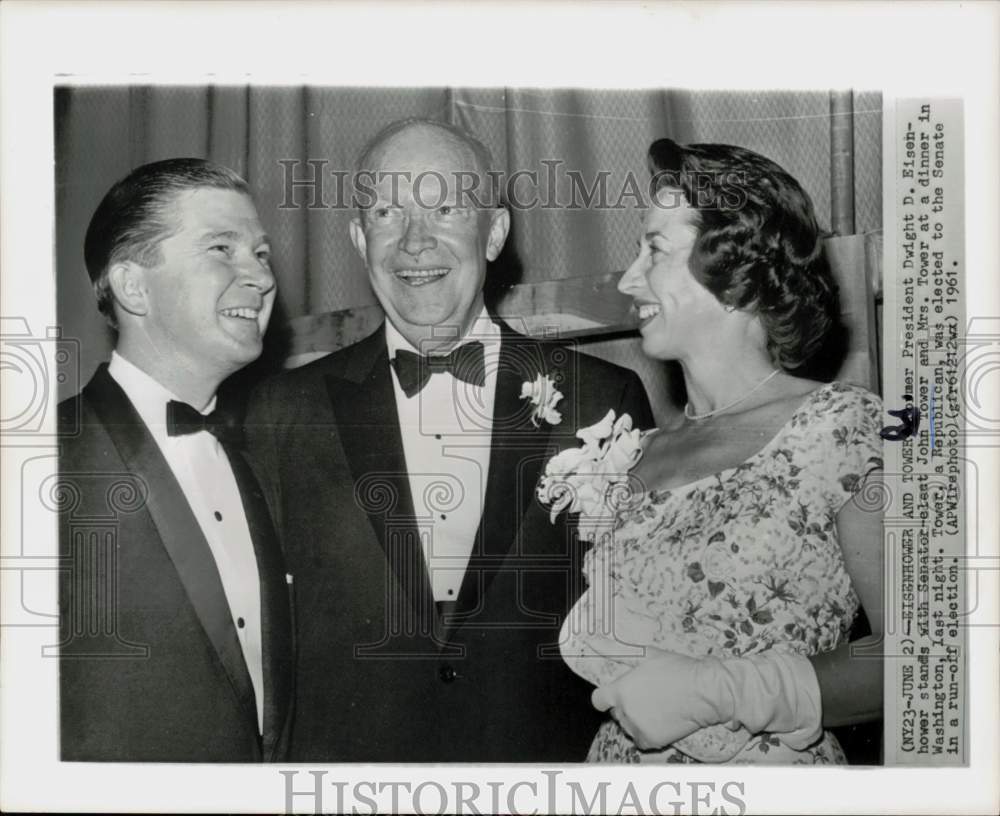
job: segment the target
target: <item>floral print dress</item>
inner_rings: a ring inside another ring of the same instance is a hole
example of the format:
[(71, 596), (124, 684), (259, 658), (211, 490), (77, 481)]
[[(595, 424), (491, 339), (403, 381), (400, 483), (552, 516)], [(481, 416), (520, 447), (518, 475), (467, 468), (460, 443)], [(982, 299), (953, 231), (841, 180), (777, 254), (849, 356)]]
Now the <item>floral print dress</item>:
[[(636, 495), (618, 509), (613, 533), (599, 539), (585, 557), (584, 570), (589, 586), (565, 621), (561, 639), (562, 654), (572, 669), (596, 685), (618, 678), (641, 659), (645, 645), (693, 656), (739, 657), (775, 649), (809, 655), (833, 649), (846, 640), (860, 603), (844, 566), (835, 523), (837, 513), (857, 491), (864, 507), (864, 475), (882, 466), (880, 399), (860, 387), (832, 382), (813, 391), (768, 445), (741, 464), (679, 487)], [(641, 752), (614, 720), (603, 723), (588, 754), (588, 761), (625, 762), (844, 763), (846, 758), (830, 732), (806, 751), (795, 751), (781, 742), (779, 735), (731, 731), (721, 724), (705, 728), (662, 750)]]

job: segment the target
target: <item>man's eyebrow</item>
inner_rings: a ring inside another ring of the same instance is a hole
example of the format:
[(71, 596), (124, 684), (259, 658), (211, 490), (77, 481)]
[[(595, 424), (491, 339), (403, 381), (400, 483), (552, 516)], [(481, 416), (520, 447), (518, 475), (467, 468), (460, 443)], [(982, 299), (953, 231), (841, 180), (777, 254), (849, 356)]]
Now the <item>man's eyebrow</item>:
[(201, 241), (208, 241), (221, 239), (236, 240), (239, 238), (239, 233), (231, 230), (212, 232), (204, 233), (201, 237)]
[[(223, 239), (235, 241), (240, 239), (241, 235), (238, 231), (230, 230), (206, 233), (199, 239), (204, 242)], [(261, 233), (256, 239), (256, 243), (265, 243), (270, 244), (272, 239), (265, 233)]]

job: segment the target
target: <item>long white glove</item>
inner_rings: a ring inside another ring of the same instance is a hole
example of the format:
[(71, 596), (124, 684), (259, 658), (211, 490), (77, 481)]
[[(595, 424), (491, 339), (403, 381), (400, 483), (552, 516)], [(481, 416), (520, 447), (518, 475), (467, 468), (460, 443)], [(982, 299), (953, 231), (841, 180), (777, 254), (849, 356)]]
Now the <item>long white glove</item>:
[(694, 658), (648, 648), (654, 654), (617, 680), (595, 689), (591, 702), (600, 711), (612, 709), (614, 715), (640, 749), (657, 749), (673, 743), (707, 726), (722, 723), (734, 730), (743, 725), (750, 733), (770, 732), (796, 751), (805, 749), (822, 735), (822, 712), (819, 686), (810, 661), (799, 654), (770, 651), (743, 658)]

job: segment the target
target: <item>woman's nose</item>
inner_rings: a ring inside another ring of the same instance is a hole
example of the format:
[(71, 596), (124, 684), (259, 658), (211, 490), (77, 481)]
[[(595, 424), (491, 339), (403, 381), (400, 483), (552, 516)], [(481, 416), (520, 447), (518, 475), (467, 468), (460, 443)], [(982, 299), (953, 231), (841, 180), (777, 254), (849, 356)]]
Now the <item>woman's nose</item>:
[(643, 279), (642, 272), (642, 257), (640, 255), (623, 274), (618, 283), (618, 291), (629, 296), (634, 296), (638, 290), (639, 286)]

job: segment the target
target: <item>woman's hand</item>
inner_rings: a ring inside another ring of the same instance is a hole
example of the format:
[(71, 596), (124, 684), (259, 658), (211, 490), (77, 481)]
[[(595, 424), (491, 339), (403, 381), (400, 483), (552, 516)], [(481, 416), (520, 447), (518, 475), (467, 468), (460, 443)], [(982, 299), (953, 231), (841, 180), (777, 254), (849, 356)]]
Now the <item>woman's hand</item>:
[(722, 660), (712, 657), (698, 659), (668, 652), (657, 651), (621, 678), (594, 691), (591, 702), (599, 710), (609, 710), (641, 750), (659, 748), (688, 736), (701, 728), (721, 723), (734, 730), (743, 727), (752, 734), (767, 732), (779, 735), (784, 743), (796, 750), (803, 750), (822, 736), (822, 705), (816, 674), (808, 658), (797, 654), (770, 650), (753, 655)]
[[(878, 495), (877, 482), (883, 478), (881, 471), (867, 474), (864, 487), (840, 510), (836, 520), (837, 531), (845, 566), (868, 620), (872, 634), (850, 643), (843, 643), (835, 650), (815, 655), (811, 658), (822, 693), (824, 724), (827, 728), (858, 723), (880, 718), (883, 710), (883, 602), (883, 544), (882, 511), (872, 507), (871, 495)], [(871, 491), (867, 503), (861, 499), (867, 491)]]
[(640, 664), (617, 680), (596, 689), (592, 695), (592, 704), (600, 711), (610, 710), (614, 717), (639, 748), (644, 750), (660, 748), (677, 741), (704, 727), (731, 719), (731, 712), (725, 711), (726, 699), (715, 700), (707, 687), (714, 672), (711, 664), (720, 662), (712, 658), (698, 659), (646, 646), (648, 656)]

